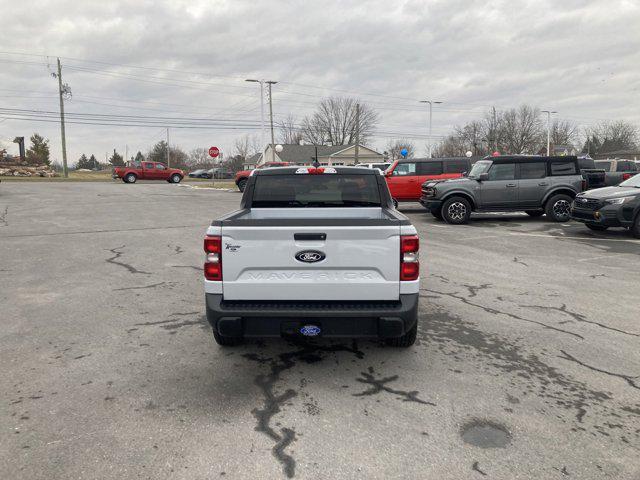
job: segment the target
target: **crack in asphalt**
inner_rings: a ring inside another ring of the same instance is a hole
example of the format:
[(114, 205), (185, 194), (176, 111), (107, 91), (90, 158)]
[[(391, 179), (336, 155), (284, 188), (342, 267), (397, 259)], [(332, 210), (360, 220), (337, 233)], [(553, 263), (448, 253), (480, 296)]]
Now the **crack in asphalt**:
[(167, 283), (165, 282), (160, 282), (158, 283), (144, 286), (126, 287), (114, 289), (112, 290), (115, 291), (136, 290), (143, 289), (149, 289), (154, 288), (165, 285)]
[(469, 292), (469, 298), (472, 298), (477, 296), (477, 292), (492, 287), (492, 284), (488, 283), (484, 284), (481, 284), (476, 286), (467, 284), (458, 284), (461, 286), (466, 288)]
[(591, 324), (601, 327), (601, 328), (636, 337), (640, 337), (640, 333), (635, 333), (627, 331), (606, 325), (599, 322), (589, 320), (582, 314), (568, 310), (566, 304), (562, 304), (561, 307), (548, 306), (534, 305), (519, 305), (519, 307), (528, 308), (536, 308), (544, 310), (551, 310), (560, 312), (565, 314), (571, 317), (575, 320), (579, 322)]
[(131, 265), (123, 262), (117, 261), (117, 259), (121, 257), (124, 253), (117, 251), (123, 249), (127, 246), (123, 245), (112, 249), (106, 249), (115, 255), (107, 259), (106, 258), (106, 262), (121, 266), (127, 269), (130, 273), (135, 274), (140, 274), (151, 275), (151, 273), (143, 271), (137, 269)]
[(474, 461), (472, 465), (472, 470), (475, 471), (484, 476), (488, 475), (487, 474), (479, 468), (479, 463), (478, 461)]
[(488, 313), (504, 315), (514, 319), (538, 325), (544, 328), (563, 333), (573, 336), (582, 340), (584, 340), (583, 336), (574, 332), (555, 327), (544, 323), (529, 319), (527, 319), (511, 313), (499, 310), (469, 301), (468, 298), (462, 296), (455, 292), (451, 293), (438, 291), (430, 289), (420, 289), (420, 291), (425, 291), (443, 296), (447, 296), (458, 300), (466, 304), (483, 310)]
[(358, 382), (370, 385), (370, 388), (362, 392), (352, 394), (353, 396), (358, 397), (375, 395), (384, 391), (398, 396), (400, 398), (405, 402), (413, 402), (433, 406), (437, 406), (435, 403), (423, 400), (418, 397), (419, 391), (406, 391), (394, 389), (385, 385), (386, 384), (398, 380), (399, 376), (395, 375), (388, 377), (380, 378), (376, 379), (374, 375), (375, 373), (373, 367), (368, 367), (368, 372), (361, 372), (362, 378), (355, 378)]
[(311, 363), (321, 359), (316, 353), (332, 353), (343, 351), (352, 353), (362, 360), (365, 354), (358, 349), (355, 339), (350, 347), (341, 344), (328, 346), (308, 344), (300, 344), (300, 349), (280, 354), (276, 358), (262, 357), (254, 353), (247, 353), (242, 356), (247, 359), (263, 365), (269, 365), (269, 374), (258, 374), (255, 378), (254, 382), (264, 396), (262, 408), (256, 408), (251, 411), (257, 421), (255, 430), (264, 434), (274, 442), (272, 454), (282, 466), (285, 474), (288, 478), (294, 477), (295, 473), (296, 462), (292, 455), (286, 453), (285, 449), (297, 439), (295, 429), (283, 427), (278, 433), (271, 425), (272, 419), (288, 401), (297, 396), (297, 391), (289, 388), (279, 395), (275, 391), (275, 386), (281, 379), (282, 373), (294, 367), (299, 359)]
[(188, 265), (171, 265), (172, 268), (190, 268), (196, 270), (200, 272), (202, 271), (202, 268), (200, 267)]
[(636, 379), (640, 378), (640, 375), (633, 376), (629, 375), (612, 372), (589, 365), (581, 361), (569, 354), (564, 350), (559, 351), (563, 354), (559, 358), (571, 361), (591, 370), (597, 372), (625, 380), (631, 387), (640, 390), (640, 385), (636, 384)]
[(514, 263), (520, 264), (526, 267), (530, 266), (526, 263), (518, 259), (518, 257), (514, 257), (513, 260)]
[(2, 214), (0, 214), (0, 226), (8, 226), (9, 224), (7, 218), (8, 212), (8, 208), (10, 207), (6, 206)]
[[(175, 319), (138, 323), (134, 324), (134, 326), (160, 326), (162, 329), (170, 331), (179, 329), (186, 326), (199, 325), (206, 329), (207, 325), (206, 318), (204, 315), (199, 318), (195, 320), (188, 320), (180, 321), (180, 319)], [(170, 314), (173, 316), (184, 316), (193, 315), (201, 312), (187, 312), (185, 313), (176, 313)]]

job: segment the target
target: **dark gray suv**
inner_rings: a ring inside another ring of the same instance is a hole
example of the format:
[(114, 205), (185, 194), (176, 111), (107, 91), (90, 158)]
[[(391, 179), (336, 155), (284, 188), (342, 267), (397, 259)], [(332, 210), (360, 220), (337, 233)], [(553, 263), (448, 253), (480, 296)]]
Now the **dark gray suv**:
[(498, 156), (485, 158), (475, 163), (467, 177), (437, 182), (431, 181), (423, 183), (420, 202), (436, 217), (452, 224), (462, 224), (468, 221), (472, 212), (489, 212), (524, 211), (531, 216), (536, 217), (545, 214), (553, 221), (562, 222), (569, 220), (571, 204), (576, 195), (585, 189), (585, 183), (580, 171), (577, 156), (550, 157), (534, 156)]

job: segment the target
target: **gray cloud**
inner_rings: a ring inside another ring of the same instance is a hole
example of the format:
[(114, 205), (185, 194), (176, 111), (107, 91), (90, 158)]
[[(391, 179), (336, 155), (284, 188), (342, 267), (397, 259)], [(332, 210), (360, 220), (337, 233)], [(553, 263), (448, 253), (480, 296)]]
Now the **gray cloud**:
[[(126, 2), (28, 1), (0, 0), (1, 11), (12, 11), (12, 21), (3, 23), (1, 50), (66, 57), (64, 75), (74, 94), (67, 111), (137, 115), (227, 118), (242, 121), (259, 121), (258, 86), (242, 81), (249, 76), (280, 80), (273, 90), (276, 119), (292, 113), (300, 120), (322, 96), (355, 91), (380, 113), (381, 121), (376, 147), (383, 148), (390, 133), (413, 135), (426, 134), (426, 110), (416, 102), (425, 97), (446, 102), (434, 111), (434, 135), (445, 135), (454, 124), (478, 117), (491, 105), (504, 108), (526, 103), (560, 111), (560, 116), (585, 126), (606, 119), (623, 118), (640, 124), (638, 97), (640, 86), (640, 35), (633, 27), (640, 24), (640, 4), (634, 0), (562, 0), (493, 0), (482, 2), (458, 0), (390, 2), (324, 1), (218, 1)], [(56, 85), (46, 65), (24, 65), (14, 61), (44, 62), (43, 58), (0, 54), (0, 106), (57, 110)], [(164, 136), (161, 128), (68, 126), (69, 157), (73, 161), (83, 152), (100, 157), (113, 148), (145, 151)], [(186, 149), (214, 144), (229, 152), (234, 140), (245, 130), (172, 131), (172, 141)], [(60, 158), (59, 125), (0, 119), (0, 140), (39, 131), (51, 139), (54, 158)], [(92, 61), (174, 70), (158, 71), (112, 66)], [(416, 139), (420, 151), (425, 140)]]

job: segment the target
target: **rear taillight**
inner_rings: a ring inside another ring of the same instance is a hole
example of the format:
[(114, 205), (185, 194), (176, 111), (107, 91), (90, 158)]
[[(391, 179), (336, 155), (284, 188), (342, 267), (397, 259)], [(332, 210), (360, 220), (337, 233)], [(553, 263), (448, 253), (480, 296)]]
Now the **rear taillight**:
[(417, 235), (405, 235), (407, 236), (401, 236), (400, 281), (413, 281), (419, 279), (419, 239)]
[(623, 181), (628, 179), (631, 178), (632, 174), (628, 173), (623, 173), (622, 175), (622, 179)]
[(586, 191), (587, 189), (587, 181), (588, 180), (584, 179), (582, 181), (582, 191)]
[(206, 258), (204, 266), (204, 274), (206, 279), (210, 281), (222, 281), (222, 260), (221, 255), (222, 245), (221, 236), (207, 236), (204, 240), (204, 250), (206, 254)]

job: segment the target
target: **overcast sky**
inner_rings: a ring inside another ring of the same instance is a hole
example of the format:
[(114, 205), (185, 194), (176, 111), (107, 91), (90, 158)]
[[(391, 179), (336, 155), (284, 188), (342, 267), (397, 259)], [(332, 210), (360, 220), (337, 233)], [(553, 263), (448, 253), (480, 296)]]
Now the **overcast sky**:
[[(192, 0), (156, 2), (111, 0), (107, 2), (0, 0), (0, 11), (6, 12), (0, 35), (0, 108), (33, 109), (58, 112), (57, 81), (51, 77), (57, 55), (62, 59), (64, 81), (70, 85), (74, 97), (66, 103), (66, 112), (149, 116), (150, 127), (67, 125), (68, 158), (73, 164), (82, 152), (103, 159), (107, 151), (147, 152), (152, 144), (165, 137), (162, 118), (212, 118), (227, 126), (203, 129), (171, 129), (171, 143), (187, 150), (215, 145), (231, 155), (234, 140), (245, 133), (259, 135), (260, 100), (258, 85), (244, 82), (245, 77), (275, 80), (273, 102), (276, 121), (292, 113), (299, 122), (324, 95), (353, 95), (377, 110), (381, 118), (373, 146), (382, 151), (390, 138), (413, 137), (419, 153), (425, 152), (428, 115), (422, 98), (445, 102), (434, 108), (433, 134), (437, 137), (447, 134), (453, 126), (482, 116), (492, 105), (501, 110), (525, 103), (559, 112), (559, 116), (585, 127), (603, 120), (626, 119), (640, 125), (640, 0), (523, 0), (325, 1), (241, 1)], [(28, 137), (36, 130), (50, 139), (53, 160), (61, 159), (59, 124), (5, 119), (0, 112), (0, 138), (13, 154), (16, 145), (9, 143), (17, 135)]]

